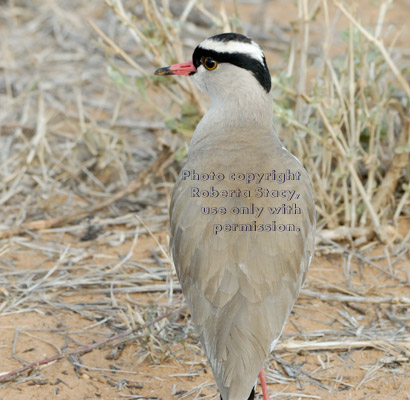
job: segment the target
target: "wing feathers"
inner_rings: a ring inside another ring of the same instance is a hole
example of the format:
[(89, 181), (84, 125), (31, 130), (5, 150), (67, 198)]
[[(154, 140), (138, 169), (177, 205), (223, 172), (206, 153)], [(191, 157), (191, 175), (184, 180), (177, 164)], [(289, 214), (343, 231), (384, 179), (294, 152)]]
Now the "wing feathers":
[[(192, 182), (177, 181), (174, 191), (171, 206), (171, 248), (179, 279), (202, 343), (212, 367), (219, 389), (224, 400), (247, 399), (270, 348), (271, 343), (278, 338), (304, 281), (314, 242), (314, 209), (309, 178), (296, 159), (288, 157), (284, 151), (283, 162), (276, 160), (282, 167), (302, 171), (303, 181), (289, 183), (286, 188), (295, 190), (301, 195), (296, 205), (301, 208), (301, 215), (285, 215), (287, 223), (294, 223), (300, 230), (296, 232), (231, 232), (223, 230), (215, 235), (214, 224), (247, 223), (256, 217), (251, 215), (234, 215), (228, 212), (223, 215), (203, 215), (201, 207), (224, 207), (228, 210), (235, 206), (251, 207), (252, 199), (190, 198)], [(257, 202), (259, 207), (280, 206), (278, 200), (261, 199)], [(266, 224), (271, 223), (273, 217), (266, 211), (257, 222)], [(194, 168), (201, 173), (201, 169), (193, 160), (186, 168)], [(216, 190), (226, 185), (227, 181), (219, 185), (215, 183)], [(227, 167), (220, 165), (220, 170)]]

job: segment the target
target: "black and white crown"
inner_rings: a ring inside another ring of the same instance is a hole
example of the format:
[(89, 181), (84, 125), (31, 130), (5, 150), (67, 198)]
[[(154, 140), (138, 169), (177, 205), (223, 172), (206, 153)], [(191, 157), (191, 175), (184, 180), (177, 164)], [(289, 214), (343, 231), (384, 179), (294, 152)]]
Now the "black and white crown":
[(250, 71), (266, 91), (269, 92), (271, 87), (271, 77), (266, 62), (264, 54), (259, 45), (249, 38), (243, 35), (235, 33), (223, 33), (211, 37), (205, 40), (198, 45), (193, 54), (193, 62), (196, 68), (200, 66), (202, 58), (210, 57), (219, 63), (229, 63)]

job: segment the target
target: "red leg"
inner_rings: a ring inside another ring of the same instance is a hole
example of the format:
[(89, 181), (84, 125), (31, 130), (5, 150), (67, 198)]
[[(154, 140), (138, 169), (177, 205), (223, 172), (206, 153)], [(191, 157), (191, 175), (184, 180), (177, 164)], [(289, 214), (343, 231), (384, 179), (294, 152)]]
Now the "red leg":
[(262, 368), (259, 374), (260, 383), (262, 390), (263, 396), (263, 400), (270, 400), (267, 389), (266, 380), (264, 372), (264, 369)]

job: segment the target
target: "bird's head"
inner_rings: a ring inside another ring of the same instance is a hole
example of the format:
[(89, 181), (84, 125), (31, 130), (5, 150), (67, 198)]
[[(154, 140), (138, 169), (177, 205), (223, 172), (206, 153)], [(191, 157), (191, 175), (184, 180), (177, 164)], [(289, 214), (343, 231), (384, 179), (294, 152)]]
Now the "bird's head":
[(225, 101), (227, 97), (231, 99), (246, 96), (252, 93), (269, 93), (271, 86), (271, 79), (263, 51), (253, 40), (243, 35), (235, 33), (224, 33), (209, 38), (200, 43), (193, 52), (192, 61), (161, 68), (155, 71), (155, 75), (186, 75), (191, 76), (197, 86), (214, 101)]

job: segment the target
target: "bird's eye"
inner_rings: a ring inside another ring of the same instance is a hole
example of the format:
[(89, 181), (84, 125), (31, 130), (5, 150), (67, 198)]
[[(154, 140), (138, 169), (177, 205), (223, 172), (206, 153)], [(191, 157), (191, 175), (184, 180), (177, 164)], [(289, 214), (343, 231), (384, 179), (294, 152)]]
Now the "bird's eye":
[(214, 70), (217, 67), (218, 63), (212, 58), (211, 57), (207, 57), (203, 59), (203, 64), (206, 69), (212, 71), (210, 70)]

